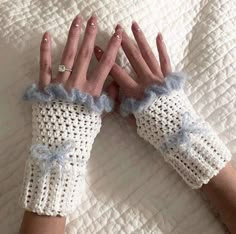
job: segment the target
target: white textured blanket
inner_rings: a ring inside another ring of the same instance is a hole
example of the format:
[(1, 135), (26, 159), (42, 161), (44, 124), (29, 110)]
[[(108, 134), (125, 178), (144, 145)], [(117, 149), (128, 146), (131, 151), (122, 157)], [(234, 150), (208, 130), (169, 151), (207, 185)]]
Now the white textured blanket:
[[(71, 20), (79, 13), (86, 19), (94, 12), (98, 14), (100, 31), (97, 40), (98, 45), (104, 46), (112, 32), (116, 23), (120, 22), (131, 36), (130, 26), (133, 19), (137, 20), (145, 32), (150, 43), (155, 51), (155, 36), (159, 30), (163, 33), (171, 58), (173, 66), (176, 70), (183, 70), (193, 77), (187, 82), (186, 91), (196, 109), (213, 127), (232, 152), (236, 154), (236, 4), (235, 0), (145, 0), (122, 0), (118, 1), (110, 0), (70, 0), (66, 1), (54, 0), (22, 0), (8, 1), (0, 0), (0, 61), (1, 75), (0, 98), (0, 206), (0, 232), (6, 234), (17, 233), (23, 212), (18, 206), (17, 201), (24, 168), (24, 163), (31, 137), (31, 118), (30, 107), (21, 101), (21, 94), (27, 85), (38, 78), (38, 55), (41, 36), (44, 31), (49, 30), (53, 38), (53, 61), (56, 66), (64, 45)], [(131, 127), (117, 115), (111, 115), (105, 118), (101, 133), (96, 141), (88, 168), (87, 183), (87, 188), (80, 205), (75, 213), (68, 218), (66, 230), (67, 234), (83, 233), (88, 234), (101, 233), (148, 233), (197, 234), (201, 233), (212, 234), (226, 233), (224, 227), (198, 191), (192, 191), (184, 184), (180, 178), (163, 160), (153, 148), (139, 138)], [(119, 55), (118, 61), (126, 70), (131, 71), (122, 50)]]

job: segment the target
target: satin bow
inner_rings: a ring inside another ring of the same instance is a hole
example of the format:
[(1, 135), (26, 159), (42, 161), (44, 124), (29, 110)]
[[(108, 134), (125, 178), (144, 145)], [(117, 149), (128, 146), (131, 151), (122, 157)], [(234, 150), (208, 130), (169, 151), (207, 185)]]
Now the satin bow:
[(66, 161), (65, 155), (71, 152), (75, 147), (75, 142), (71, 140), (66, 140), (68, 141), (65, 141), (55, 149), (50, 149), (46, 146), (41, 144), (35, 144), (31, 146), (31, 157), (40, 161), (40, 162), (39, 166), (42, 171), (43, 175), (46, 175), (50, 171), (53, 166), (55, 162), (59, 164), (60, 167), (60, 171), (62, 168), (62, 173), (59, 174), (63, 173), (65, 166), (65, 159)]
[(199, 123), (198, 121), (193, 121), (193, 119), (189, 112), (185, 112), (182, 117), (181, 126), (180, 130), (176, 133), (177, 134), (172, 135), (166, 139), (166, 143), (163, 145), (162, 149), (166, 149), (165, 150), (174, 146), (185, 145), (186, 145), (187, 156), (189, 153), (191, 146), (192, 142), (191, 141), (191, 134), (200, 134), (207, 131), (205, 130), (207, 129), (202, 128)]

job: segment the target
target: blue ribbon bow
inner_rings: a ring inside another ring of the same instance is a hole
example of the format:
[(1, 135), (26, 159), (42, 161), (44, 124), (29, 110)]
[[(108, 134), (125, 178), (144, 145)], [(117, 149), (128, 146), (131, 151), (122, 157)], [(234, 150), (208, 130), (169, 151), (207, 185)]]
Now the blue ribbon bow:
[(175, 146), (186, 145), (186, 149), (187, 155), (188, 157), (189, 153), (191, 146), (192, 142), (191, 141), (191, 134), (200, 134), (207, 131), (205, 130), (207, 129), (202, 128), (199, 123), (198, 121), (194, 121), (192, 117), (189, 113), (190, 112), (185, 112), (182, 117), (181, 126), (180, 130), (176, 133), (177, 134), (172, 135), (166, 139), (166, 143), (163, 144), (162, 149), (163, 150), (165, 150), (171, 147)]
[(39, 166), (42, 171), (43, 175), (44, 175), (48, 174), (51, 169), (55, 164), (56, 163), (58, 163), (63, 174), (65, 167), (65, 159), (66, 161), (65, 155), (71, 152), (75, 147), (75, 142), (71, 140), (66, 140), (68, 141), (65, 141), (55, 149), (50, 149), (46, 146), (41, 144), (35, 144), (31, 146), (31, 157), (40, 161), (40, 162)]

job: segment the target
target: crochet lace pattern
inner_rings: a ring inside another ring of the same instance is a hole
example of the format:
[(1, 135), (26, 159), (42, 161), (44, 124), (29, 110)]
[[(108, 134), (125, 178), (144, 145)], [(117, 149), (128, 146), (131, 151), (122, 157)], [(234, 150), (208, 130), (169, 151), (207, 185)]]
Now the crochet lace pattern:
[(32, 144), (29, 156), (26, 161), (22, 192), (20, 198), (20, 205), (27, 210), (43, 215), (58, 216), (65, 216), (71, 213), (75, 210), (83, 191), (86, 167), (95, 137), (99, 133), (101, 126), (101, 113), (93, 111), (93, 107), (88, 108), (84, 103), (74, 103), (63, 100), (54, 99), (49, 102), (42, 102), (39, 100), (34, 100), (32, 107)]
[(184, 79), (182, 74), (173, 73), (166, 78), (165, 83), (161, 86), (150, 87), (146, 90), (144, 99), (140, 101), (132, 99), (126, 99), (122, 106), (126, 113), (133, 112), (136, 119), (138, 135), (153, 145), (156, 149), (160, 151), (166, 161), (171, 164), (189, 186), (195, 189), (200, 188), (203, 184), (207, 184), (212, 177), (216, 175), (226, 164), (231, 158), (231, 154), (223, 143), (208, 124), (200, 118), (193, 108), (182, 88)]

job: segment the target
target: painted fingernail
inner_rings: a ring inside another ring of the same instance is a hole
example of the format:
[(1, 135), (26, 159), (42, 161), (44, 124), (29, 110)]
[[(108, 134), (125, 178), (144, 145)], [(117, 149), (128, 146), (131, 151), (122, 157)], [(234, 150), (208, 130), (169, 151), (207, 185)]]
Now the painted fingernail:
[(132, 29), (137, 32), (140, 32), (141, 30), (139, 26), (136, 21), (133, 21), (132, 24)]
[(43, 42), (46, 42), (44, 43), (48, 42), (48, 34), (49, 33), (45, 32), (43, 38)]
[(122, 26), (120, 24), (116, 24), (118, 25), (115, 27), (115, 30), (120, 30), (118, 29), (123, 30)]
[(95, 27), (96, 23), (96, 21), (97, 17), (94, 15), (92, 15), (89, 20), (88, 24), (90, 25), (88, 26)]
[(161, 41), (163, 41), (163, 37), (161, 33), (159, 31), (158, 36)]
[(79, 15), (78, 14), (75, 18), (73, 23), (74, 27), (78, 27), (77, 28), (79, 27), (81, 23), (81, 19)]
[(117, 29), (116, 29), (115, 33), (113, 35), (115, 38), (120, 39), (121, 39), (123, 29), (121, 28)]
[(118, 39), (122, 38), (119, 36), (121, 35), (119, 35), (115, 33), (113, 36)]
[(115, 33), (112, 35), (116, 38), (119, 39), (121, 39), (122, 34), (123, 30), (122, 26), (120, 24), (116, 24), (118, 25), (115, 27)]
[(100, 48), (101, 47), (95, 46), (94, 51), (95, 49), (95, 52), (100, 54), (102, 51)]

